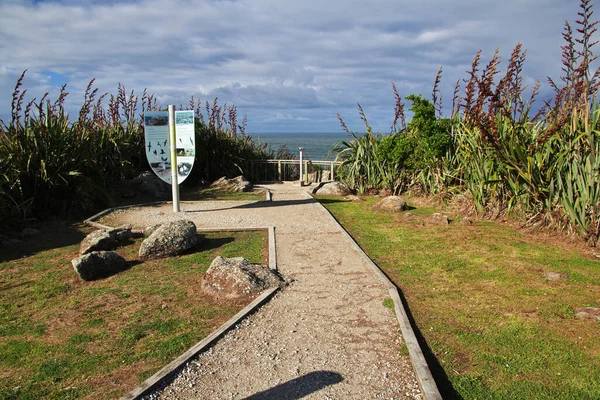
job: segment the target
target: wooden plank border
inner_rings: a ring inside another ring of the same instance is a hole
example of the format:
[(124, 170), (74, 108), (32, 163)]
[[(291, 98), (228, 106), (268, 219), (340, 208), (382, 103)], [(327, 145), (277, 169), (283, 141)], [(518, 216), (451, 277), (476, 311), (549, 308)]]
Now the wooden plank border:
[[(425, 400), (443, 400), (432, 375), (423, 353), (407, 315), (404, 305), (400, 298), (399, 289), (377, 265), (373, 262), (352, 237), (326, 208), (315, 199), (315, 201), (319, 204), (361, 257), (372, 270), (384, 283), (394, 303), (395, 313), (400, 326), (403, 337), (409, 353), (409, 357), (415, 373), (419, 385)], [(314, 198), (311, 194), (306, 193), (308, 197)]]
[(139, 399), (153, 390), (165, 379), (172, 375), (178, 369), (199, 353), (207, 349), (213, 345), (222, 337), (236, 325), (250, 314), (254, 312), (261, 306), (273, 297), (275, 293), (279, 290), (279, 287), (275, 287), (264, 292), (252, 302), (225, 323), (217, 330), (196, 344), (145, 381), (121, 398), (121, 400), (130, 400)]

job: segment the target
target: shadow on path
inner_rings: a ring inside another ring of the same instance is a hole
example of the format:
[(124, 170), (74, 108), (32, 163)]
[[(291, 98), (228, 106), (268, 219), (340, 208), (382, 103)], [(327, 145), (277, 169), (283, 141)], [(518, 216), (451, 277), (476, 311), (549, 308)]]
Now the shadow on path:
[(338, 373), (330, 371), (314, 371), (266, 390), (247, 397), (243, 400), (259, 400), (282, 399), (291, 400), (300, 399), (324, 388), (342, 382), (344, 378)]
[(324, 200), (322, 199), (318, 201), (313, 198), (308, 198), (304, 199), (282, 200), (262, 201), (258, 201), (245, 204), (222, 208), (217, 208), (205, 210), (185, 210), (186, 212), (191, 213), (210, 212), (227, 210), (234, 209), (250, 209), (287, 206), (313, 204), (320, 202), (325, 203), (329, 203), (348, 202), (347, 200), (339, 199), (341, 200), (334, 199), (330, 199)]

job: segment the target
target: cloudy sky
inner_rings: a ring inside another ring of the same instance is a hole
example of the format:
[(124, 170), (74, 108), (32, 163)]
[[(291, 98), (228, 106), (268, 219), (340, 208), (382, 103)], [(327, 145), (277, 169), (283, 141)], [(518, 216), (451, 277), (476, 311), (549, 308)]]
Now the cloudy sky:
[[(208, 100), (218, 97), (220, 103), (235, 104), (240, 112), (248, 115), (250, 132), (341, 132), (335, 113), (341, 113), (352, 130), (362, 130), (355, 103), (361, 103), (373, 127), (387, 133), (393, 119), (394, 99), (390, 82), (395, 82), (401, 97), (413, 93), (430, 97), (435, 74), (441, 65), (444, 71), (442, 86), (446, 110), (450, 108), (453, 89), (457, 79), (465, 78), (476, 50), (483, 49), (483, 58), (486, 63), (498, 46), (505, 61), (517, 43), (521, 41), (529, 53), (525, 67), (526, 81), (531, 85), (537, 78), (560, 77), (561, 33), (565, 20), (575, 21), (579, 9), (577, 0), (279, 0), (0, 0), (0, 118), (6, 119), (10, 112), (11, 95), (16, 79), (24, 69), (29, 69), (24, 84), (32, 98), (47, 92), (55, 94), (63, 83), (68, 84), (70, 110), (75, 110), (81, 102), (83, 91), (93, 77), (100, 92), (116, 93), (118, 82), (140, 93), (145, 88), (155, 93), (161, 105), (187, 103), (191, 95)], [(542, 93), (550, 96), (548, 85)]]

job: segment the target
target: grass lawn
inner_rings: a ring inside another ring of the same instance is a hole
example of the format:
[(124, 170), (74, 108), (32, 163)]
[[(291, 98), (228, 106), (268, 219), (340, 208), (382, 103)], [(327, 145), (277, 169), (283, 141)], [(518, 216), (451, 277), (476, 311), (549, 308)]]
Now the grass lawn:
[[(372, 211), (371, 207), (379, 198), (369, 198), (364, 202), (344, 202), (328, 197), (319, 199), (351, 234), (369, 255), (401, 289), (410, 309), (418, 330), (426, 342), (430, 365), (444, 398), (487, 399), (600, 399), (600, 321), (575, 319), (578, 307), (600, 307), (600, 261), (585, 247), (539, 234), (525, 234), (508, 225), (485, 221), (463, 226), (454, 221), (446, 226), (422, 224), (436, 210), (432, 207), (419, 207), (409, 212), (394, 214)], [(550, 281), (542, 276), (547, 272), (567, 274), (569, 279)]]
[(116, 250), (129, 261), (130, 268), (108, 278), (92, 282), (81, 281), (69, 262), (78, 255), (79, 241), (89, 232), (88, 228), (60, 223), (42, 226), (43, 234), (23, 244), (20, 248), (0, 250), (0, 399), (64, 399), (77, 398), (96, 399), (119, 398), (215, 329), (241, 309), (245, 304), (218, 302), (204, 296), (200, 289), (201, 279), (213, 258), (219, 255), (227, 257), (242, 256), (255, 263), (266, 263), (266, 232), (217, 233), (205, 235), (205, 240), (187, 254), (169, 259), (141, 262), (136, 259), (140, 239)]

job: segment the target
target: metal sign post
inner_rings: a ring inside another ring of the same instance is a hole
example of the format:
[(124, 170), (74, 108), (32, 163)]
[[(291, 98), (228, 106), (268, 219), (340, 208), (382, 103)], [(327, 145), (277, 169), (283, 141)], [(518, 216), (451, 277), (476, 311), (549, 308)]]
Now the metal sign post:
[(300, 186), (303, 186), (303, 178), (304, 180), (303, 173), (303, 152), (304, 148), (302, 147), (300, 147), (298, 148), (299, 152), (299, 165), (300, 165), (299, 169), (300, 175)]
[(171, 170), (171, 184), (172, 188), (173, 208), (174, 212), (180, 212), (179, 199), (178, 176), (177, 160), (176, 137), (176, 132), (175, 125), (176, 121), (175, 116), (175, 109), (174, 105), (169, 105), (168, 108), (169, 128), (170, 144)]

